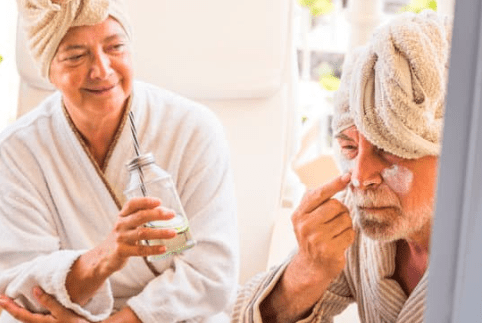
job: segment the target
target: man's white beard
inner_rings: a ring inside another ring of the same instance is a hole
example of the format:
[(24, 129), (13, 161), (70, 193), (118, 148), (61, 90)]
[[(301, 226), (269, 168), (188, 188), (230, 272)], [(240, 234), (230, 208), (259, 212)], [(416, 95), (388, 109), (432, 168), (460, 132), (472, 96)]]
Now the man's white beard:
[[(433, 201), (429, 201), (415, 210), (403, 210), (398, 196), (386, 186), (381, 186), (375, 191), (360, 191), (355, 189), (353, 196), (355, 203), (355, 217), (354, 219), (363, 232), (365, 234), (372, 239), (383, 241), (395, 241), (401, 239), (407, 239), (415, 233), (420, 231), (431, 221), (433, 214)], [(361, 207), (369, 208), (386, 207), (387, 209), (371, 213), (360, 208)]]

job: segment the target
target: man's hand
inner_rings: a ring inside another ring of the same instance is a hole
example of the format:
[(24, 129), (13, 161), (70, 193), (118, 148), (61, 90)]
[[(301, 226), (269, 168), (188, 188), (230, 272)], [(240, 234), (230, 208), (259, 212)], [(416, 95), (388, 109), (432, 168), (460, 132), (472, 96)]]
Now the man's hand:
[(65, 308), (53, 297), (47, 294), (38, 287), (35, 287), (33, 291), (38, 302), (50, 312), (50, 314), (41, 314), (33, 313), (15, 303), (13, 300), (3, 295), (0, 298), (0, 306), (17, 320), (26, 323), (90, 323), (89, 321)]
[(296, 321), (306, 316), (314, 305), (322, 296), (331, 282), (340, 274), (345, 265), (345, 250), (353, 243), (355, 235), (347, 207), (337, 200), (332, 198), (336, 193), (345, 189), (349, 182), (351, 174), (347, 173), (313, 191), (307, 193), (292, 217), (292, 222), (299, 247), (297, 253), (287, 267), (282, 277), (271, 293), (260, 305), (261, 314), (264, 322), (291, 322)]
[(296, 267), (296, 271), (303, 277), (309, 278), (311, 284), (323, 280), (331, 281), (338, 276), (345, 266), (345, 251), (354, 241), (355, 234), (347, 207), (339, 201), (331, 197), (346, 188), (350, 178), (350, 173), (337, 178), (323, 186), (306, 194), (297, 210), (293, 214), (292, 221), (299, 247), (298, 253), (293, 259), (291, 267)]

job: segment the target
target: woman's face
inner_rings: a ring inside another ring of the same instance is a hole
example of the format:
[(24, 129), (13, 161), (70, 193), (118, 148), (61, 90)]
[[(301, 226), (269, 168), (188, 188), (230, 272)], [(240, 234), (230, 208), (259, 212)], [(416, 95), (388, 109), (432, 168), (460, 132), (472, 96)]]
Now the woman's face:
[(81, 114), (85, 118), (100, 117), (111, 114), (116, 115), (122, 111), (127, 98), (130, 96), (132, 87), (132, 60), (127, 36), (121, 25), (114, 19), (110, 17), (98, 25), (74, 27), (70, 29), (62, 40), (51, 64), (49, 77), (52, 83), (62, 92), (67, 109), (72, 114), (77, 116)]

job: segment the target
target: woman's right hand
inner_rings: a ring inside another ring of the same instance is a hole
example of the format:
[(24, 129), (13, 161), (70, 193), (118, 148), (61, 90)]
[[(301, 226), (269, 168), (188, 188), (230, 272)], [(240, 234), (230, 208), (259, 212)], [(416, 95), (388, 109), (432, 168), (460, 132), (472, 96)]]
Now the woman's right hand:
[(166, 251), (166, 247), (162, 245), (149, 246), (142, 244), (142, 240), (169, 239), (176, 236), (176, 231), (172, 229), (149, 228), (144, 226), (147, 222), (159, 220), (168, 220), (173, 218), (175, 214), (172, 210), (162, 207), (160, 200), (151, 198), (142, 197), (132, 199), (127, 202), (119, 213), (118, 219), (112, 231), (100, 247), (102, 251), (107, 267), (108, 271), (112, 273), (123, 268), (129, 257), (136, 256), (145, 256), (162, 254)]
[(168, 220), (174, 218), (174, 212), (161, 206), (161, 200), (150, 198), (133, 198), (127, 202), (119, 213), (117, 221), (107, 238), (98, 246), (79, 257), (74, 263), (66, 279), (66, 288), (72, 301), (81, 305), (86, 304), (93, 295), (112, 274), (125, 266), (129, 258), (135, 256), (145, 256), (163, 254), (166, 250), (165, 246), (159, 245), (152, 246), (142, 245), (141, 240), (164, 239), (169, 239), (176, 236), (176, 231), (172, 229), (147, 228), (142, 225), (148, 222), (158, 220)]

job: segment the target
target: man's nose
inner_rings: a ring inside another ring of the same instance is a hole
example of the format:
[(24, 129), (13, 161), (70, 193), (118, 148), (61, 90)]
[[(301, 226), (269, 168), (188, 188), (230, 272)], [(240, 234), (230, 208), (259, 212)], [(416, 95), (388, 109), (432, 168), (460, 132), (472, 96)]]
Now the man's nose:
[(93, 55), (93, 59), (91, 68), (90, 73), (90, 77), (93, 79), (104, 79), (112, 73), (111, 61), (108, 55), (102, 51), (98, 50), (100, 51), (96, 51)]
[(377, 147), (372, 144), (362, 135), (360, 135), (358, 146), (358, 154), (355, 159), (355, 163), (353, 167), (351, 180), (353, 185), (362, 190), (371, 189), (375, 189), (382, 183), (383, 179), (381, 173), (383, 169), (389, 166), (386, 161), (383, 160), (379, 154)]

